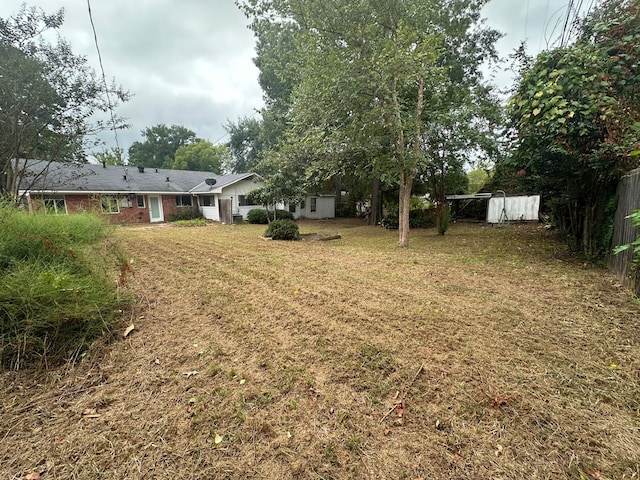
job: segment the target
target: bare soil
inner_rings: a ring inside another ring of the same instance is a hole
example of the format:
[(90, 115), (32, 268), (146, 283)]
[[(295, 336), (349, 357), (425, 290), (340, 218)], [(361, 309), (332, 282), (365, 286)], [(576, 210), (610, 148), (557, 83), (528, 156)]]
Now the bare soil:
[(50, 370), (0, 373), (0, 478), (85, 479), (559, 479), (625, 479), (640, 478), (640, 306), (604, 268), (579, 261), (537, 224), (500, 228), (455, 224), (443, 238), (432, 229), (412, 231), (410, 249), (397, 249), (397, 232), (364, 226), (358, 221), (302, 222), (301, 232), (342, 236), (331, 241), (267, 242), (260, 238), (265, 226), (240, 225), (195, 227), (119, 228), (135, 274), (127, 284), (138, 300), (123, 329), (132, 321), (136, 330), (109, 344), (100, 341), (86, 357)]

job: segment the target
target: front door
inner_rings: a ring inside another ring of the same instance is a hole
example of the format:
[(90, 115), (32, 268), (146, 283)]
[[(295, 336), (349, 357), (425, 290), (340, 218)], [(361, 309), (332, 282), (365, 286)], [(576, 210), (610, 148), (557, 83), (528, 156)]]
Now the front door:
[(219, 206), (219, 212), (220, 222), (224, 224), (233, 224), (232, 205), (232, 199), (220, 199), (218, 204)]
[(151, 223), (164, 221), (164, 218), (161, 197), (159, 196), (149, 196), (149, 200), (150, 220)]

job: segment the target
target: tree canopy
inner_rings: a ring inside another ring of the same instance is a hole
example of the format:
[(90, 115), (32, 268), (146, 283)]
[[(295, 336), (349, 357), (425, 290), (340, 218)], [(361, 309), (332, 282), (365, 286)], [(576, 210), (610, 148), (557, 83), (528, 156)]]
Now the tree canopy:
[(0, 21), (0, 76), (2, 83), (0, 94), (0, 193), (14, 195), (16, 191), (18, 166), (15, 162), (20, 158), (63, 161), (68, 160), (86, 161), (85, 148), (93, 143), (94, 134), (106, 128), (121, 128), (125, 126), (121, 119), (114, 117), (114, 123), (94, 120), (93, 113), (100, 111), (106, 111), (129, 98), (129, 94), (114, 84), (108, 85), (89, 67), (86, 58), (74, 55), (68, 43), (59, 37), (55, 43), (48, 42), (43, 35), (47, 31), (59, 29), (65, 20), (62, 8), (53, 14), (46, 14), (43, 10), (23, 5), (16, 15)]
[(500, 167), (503, 176), (510, 171), (523, 184), (542, 193), (551, 209), (558, 227), (566, 233), (571, 247), (587, 255), (595, 255), (609, 249), (606, 224), (613, 220), (608, 211), (620, 175), (637, 164), (637, 158), (629, 154), (640, 148), (640, 0), (609, 0), (582, 21), (578, 39), (570, 46), (543, 52), (524, 71), (509, 105), (514, 151), (514, 156)]
[(184, 170), (203, 171), (219, 174), (223, 173), (225, 166), (231, 163), (231, 157), (229, 149), (226, 145), (215, 145), (208, 140), (198, 139), (196, 142), (181, 146), (175, 151), (175, 158), (171, 166), (172, 169)]
[(197, 139), (195, 133), (183, 126), (176, 125), (168, 126), (164, 124), (159, 124), (154, 126), (145, 128), (141, 133), (144, 139), (143, 141), (137, 141), (132, 144), (129, 149), (129, 161), (131, 165), (155, 168), (171, 168), (175, 160), (176, 151), (181, 147), (195, 143)]
[(345, 0), (292, 0), (270, 1), (253, 0), (242, 4), (258, 37), (258, 64), (267, 102), (267, 115), (280, 129), (279, 158), (306, 171), (308, 179), (325, 180), (334, 175), (350, 174), (399, 188), (399, 244), (407, 247), (409, 203), (414, 180), (430, 159), (429, 141), (442, 112), (454, 112), (464, 105), (472, 105), (470, 99), (482, 82), (478, 67), (483, 58), (495, 56), (493, 44), (498, 37), (497, 32), (481, 26), (479, 11), (484, 1), (460, 0), (413, 0), (409, 1)]

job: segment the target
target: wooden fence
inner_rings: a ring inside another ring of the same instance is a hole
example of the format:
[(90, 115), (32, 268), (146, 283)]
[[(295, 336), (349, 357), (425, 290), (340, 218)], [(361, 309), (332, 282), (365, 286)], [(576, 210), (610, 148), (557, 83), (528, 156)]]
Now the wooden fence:
[[(638, 237), (639, 232), (637, 228), (632, 227), (630, 219), (626, 218), (633, 210), (640, 209), (640, 168), (636, 168), (623, 176), (618, 185), (618, 203), (615, 218), (614, 230), (612, 242), (613, 247), (630, 243)], [(630, 276), (630, 268), (633, 261), (633, 253), (630, 249), (616, 255), (610, 253), (608, 261), (609, 267), (615, 274), (622, 283), (637, 292), (640, 288), (640, 283), (635, 275)]]

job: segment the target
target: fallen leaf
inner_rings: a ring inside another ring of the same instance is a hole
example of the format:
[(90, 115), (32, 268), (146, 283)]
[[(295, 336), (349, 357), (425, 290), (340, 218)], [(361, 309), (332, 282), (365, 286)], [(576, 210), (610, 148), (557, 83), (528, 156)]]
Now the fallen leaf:
[(156, 358), (154, 361), (154, 364), (158, 365), (160, 364), (160, 360)]
[(123, 338), (126, 338), (135, 328), (134, 324), (133, 323), (125, 329), (123, 333)]
[(92, 408), (89, 408), (84, 411), (82, 415), (84, 419), (85, 418), (96, 418), (100, 417), (100, 414), (98, 414), (96, 409)]
[(184, 375), (188, 378), (192, 376), (194, 376), (198, 374), (198, 371), (193, 370), (193, 371), (184, 372), (183, 375)]
[(244, 379), (242, 379), (239, 381), (240, 385), (242, 385), (247, 381)]
[(601, 476), (599, 472), (593, 470), (587, 467), (585, 467), (585, 472), (589, 475), (595, 480), (601, 480)]
[(214, 442), (216, 445), (219, 444), (223, 441), (223, 437), (218, 434), (216, 434), (214, 438)]
[(391, 430), (387, 428), (383, 430), (383, 434), (384, 436), (388, 436), (391, 432)]
[(24, 480), (40, 480), (41, 478), (41, 477), (40, 473), (36, 472), (31, 472), (33, 473), (27, 474), (24, 478)]
[(287, 433), (287, 438), (289, 438), (289, 440), (292, 436), (292, 435), (288, 430)]

